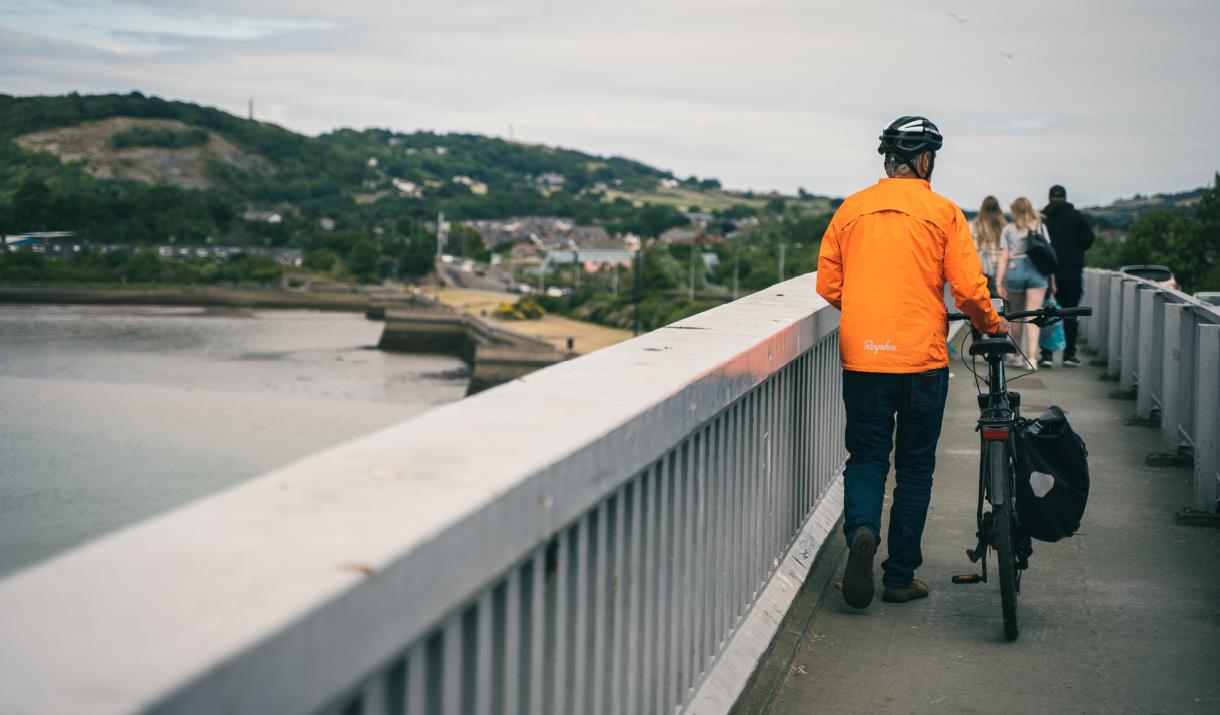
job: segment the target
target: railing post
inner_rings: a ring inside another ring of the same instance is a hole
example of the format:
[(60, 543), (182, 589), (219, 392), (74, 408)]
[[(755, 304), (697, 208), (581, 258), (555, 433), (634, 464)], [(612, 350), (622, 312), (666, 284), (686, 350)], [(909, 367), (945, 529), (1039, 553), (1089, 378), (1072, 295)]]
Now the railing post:
[(1194, 434), (1194, 508), (1201, 512), (1214, 515), (1217, 511), (1217, 483), (1220, 478), (1220, 325), (1210, 324), (1200, 324), (1196, 334), (1198, 387), (1195, 405)]
[(1106, 374), (1111, 378), (1119, 378), (1121, 366), (1123, 327), (1122, 320), (1122, 298), (1124, 282), (1119, 274), (1111, 274), (1109, 282), (1107, 345), (1107, 359)]
[[(1096, 301), (1094, 297), (1096, 278), (1096, 274), (1092, 271), (1085, 271), (1083, 274), (1083, 300), (1082, 304), (1088, 306), (1096, 306)], [(1083, 341), (1088, 347), (1090, 351), (1096, 352), (1096, 344), (1094, 338), (1094, 321), (1080, 322), (1079, 339)]]
[(1194, 309), (1184, 306), (1180, 314), (1179, 339), (1178, 349), (1179, 353), (1179, 416), (1179, 439), (1186, 442), (1189, 446), (1192, 454), (1195, 446), (1195, 407), (1197, 400), (1198, 387), (1196, 349), (1196, 326), (1200, 323)]
[(1178, 430), (1181, 422), (1180, 415), (1182, 407), (1182, 354), (1180, 350), (1183, 305), (1170, 303), (1165, 305), (1163, 332), (1164, 336), (1161, 347), (1162, 355), (1162, 367), (1160, 447), (1162, 455), (1174, 455), (1178, 453), (1180, 442)]
[(1140, 336), (1139, 312), (1137, 308), (1138, 282), (1124, 279), (1121, 284), (1122, 315), (1121, 320), (1121, 337), (1119, 381), (1119, 392), (1128, 395), (1133, 395), (1138, 373), (1138, 348)]
[[(1097, 316), (1097, 273), (1093, 271), (1085, 271), (1085, 305), (1093, 306), (1093, 315)], [(1097, 317), (1093, 317), (1086, 322), (1081, 323), (1081, 333), (1089, 350), (1097, 354)]]
[(1093, 283), (1091, 302), (1094, 312), (1088, 324), (1089, 328), (1088, 341), (1090, 348), (1096, 353), (1098, 361), (1105, 361), (1109, 353), (1108, 346), (1108, 339), (1110, 295), (1109, 288), (1111, 273), (1091, 272)]
[(1138, 374), (1136, 412), (1137, 418), (1144, 421), (1151, 420), (1155, 401), (1158, 409), (1164, 394), (1157, 394), (1161, 389), (1161, 345), (1163, 341), (1163, 319), (1164, 299), (1159, 290), (1151, 288), (1140, 288), (1138, 292), (1138, 307), (1141, 334), (1138, 347), (1137, 370)]

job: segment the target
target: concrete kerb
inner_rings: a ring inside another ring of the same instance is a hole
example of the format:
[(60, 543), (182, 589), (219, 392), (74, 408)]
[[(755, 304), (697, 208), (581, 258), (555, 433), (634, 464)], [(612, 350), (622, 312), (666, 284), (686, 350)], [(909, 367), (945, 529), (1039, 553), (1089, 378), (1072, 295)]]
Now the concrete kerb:
[(776, 636), (787, 619), (792, 604), (804, 586), (808, 574), (830, 540), (834, 539), (843, 509), (843, 479), (840, 471), (819, 504), (810, 515), (775, 572), (743, 619), (731, 635), (724, 649), (686, 708), (681, 712), (693, 715), (726, 713), (735, 707), (754, 675), (760, 662), (770, 651)]
[(806, 636), (816, 614), (827, 598), (838, 593), (837, 580), (841, 575), (839, 569), (841, 559), (847, 547), (841, 538), (842, 518), (840, 514), (819, 551), (799, 592), (793, 602), (767, 652), (760, 658), (759, 665), (730, 712), (734, 715), (762, 715), (767, 713), (791, 671), (801, 642)]

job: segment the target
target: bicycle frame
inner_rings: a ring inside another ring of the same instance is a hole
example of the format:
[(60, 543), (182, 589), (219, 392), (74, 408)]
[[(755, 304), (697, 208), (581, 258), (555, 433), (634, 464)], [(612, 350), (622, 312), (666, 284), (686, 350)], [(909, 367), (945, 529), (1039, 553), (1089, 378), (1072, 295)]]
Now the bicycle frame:
[[(1013, 493), (1014, 485), (1005, 485), (1004, 481), (1013, 479), (1012, 469), (992, 473), (989, 483), (987, 465), (988, 443), (1003, 442), (1010, 461), (1016, 453), (1016, 437), (1020, 424), (1020, 394), (1007, 390), (1007, 380), (1003, 359), (1007, 351), (1002, 348), (1003, 340), (982, 343), (990, 348), (981, 354), (988, 364), (987, 392), (978, 394), (980, 415), (976, 428), (980, 434), (979, 490), (976, 517), (978, 542), (974, 549), (967, 550), (968, 558), (974, 563), (981, 562), (981, 573), (974, 576), (954, 576), (954, 583), (988, 582), (987, 551), (994, 542), (991, 519), (995, 509), (1003, 505), (1007, 494)], [(992, 504), (992, 511), (984, 512), (984, 502)]]
[[(1017, 430), (1020, 424), (1020, 394), (1007, 389), (1003, 352), (995, 351), (983, 355), (989, 366), (988, 375), (988, 393), (979, 395), (980, 416), (978, 426), (984, 448), (988, 441), (1006, 441), (1010, 455), (1015, 455)], [(1003, 475), (993, 475), (993, 483), (985, 485), (988, 499), (993, 506), (999, 506), (1004, 503), (1006, 491), (1002, 481)], [(980, 481), (983, 473), (981, 458), (980, 463)]]
[[(1018, 452), (1017, 436), (1027, 423), (1020, 415), (1021, 394), (1008, 390), (1004, 361), (1005, 355), (1019, 351), (1008, 338), (984, 337), (972, 330), (975, 340), (969, 351), (972, 356), (982, 356), (988, 364), (987, 392), (978, 394), (980, 447), (979, 491), (976, 515), (978, 541), (975, 548), (966, 551), (972, 563), (981, 562), (981, 574), (954, 576), (952, 582), (962, 584), (987, 582), (987, 551), (993, 547), (997, 553), (1005, 637), (1012, 641), (1019, 634), (1017, 597), (1020, 592), (1021, 574), (1028, 567), (1032, 549), (1030, 537), (1021, 533), (1015, 500), (1016, 490), (1016, 459)], [(1029, 323), (1042, 327), (1069, 317), (1092, 314), (1090, 308), (1059, 309), (1053, 303), (1041, 309), (1008, 313), (1008, 319), (1032, 318)], [(967, 319), (962, 313), (950, 313), (949, 320)], [(984, 501), (991, 503), (991, 510), (984, 512)], [(971, 367), (977, 381), (978, 372)]]

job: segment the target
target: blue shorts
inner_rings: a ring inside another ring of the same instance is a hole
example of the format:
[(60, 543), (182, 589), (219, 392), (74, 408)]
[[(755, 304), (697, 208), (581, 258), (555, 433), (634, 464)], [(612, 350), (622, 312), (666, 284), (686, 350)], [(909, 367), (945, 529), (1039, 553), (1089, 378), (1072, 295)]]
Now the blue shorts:
[(1039, 272), (1028, 257), (1023, 257), (1010, 261), (1004, 280), (1004, 286), (1007, 291), (1022, 291), (1039, 288), (1048, 288), (1048, 278)]

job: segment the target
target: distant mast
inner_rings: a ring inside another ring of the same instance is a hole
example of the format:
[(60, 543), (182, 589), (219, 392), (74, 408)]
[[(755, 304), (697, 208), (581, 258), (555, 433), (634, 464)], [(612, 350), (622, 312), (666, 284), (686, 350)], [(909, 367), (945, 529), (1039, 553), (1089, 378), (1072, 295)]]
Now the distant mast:
[(439, 260), (443, 254), (447, 241), (447, 230), (443, 211), (439, 211), (437, 218), (437, 245), (436, 258)]
[(254, 119), (254, 102), (252, 97), (248, 101), (248, 119), (253, 122)]

